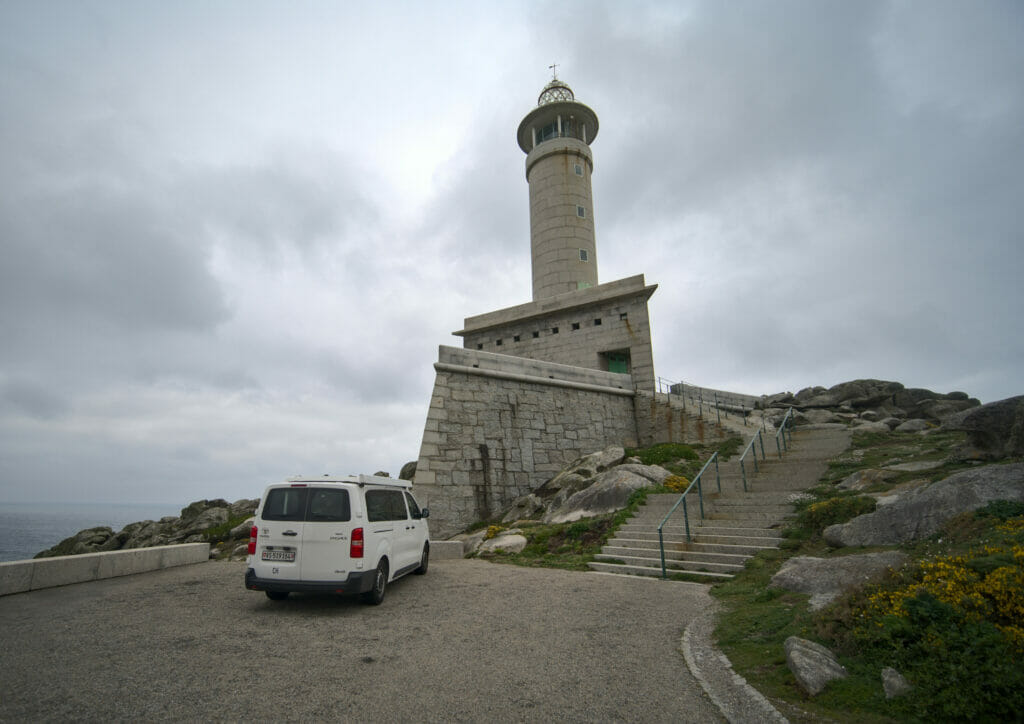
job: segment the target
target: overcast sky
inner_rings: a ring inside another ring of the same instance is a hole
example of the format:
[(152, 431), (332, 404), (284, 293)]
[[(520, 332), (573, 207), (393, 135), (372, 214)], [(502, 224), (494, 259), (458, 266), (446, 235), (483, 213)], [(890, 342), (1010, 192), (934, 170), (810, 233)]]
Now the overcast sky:
[(504, 2), (70, 2), (0, 1), (0, 501), (102, 501), (186, 503), (199, 498), (257, 497), (265, 485), (292, 474), (390, 471), (417, 457), (440, 345), (459, 345), (463, 318), (531, 300), (528, 192), (515, 132), (557, 64), (559, 74), (600, 117), (592, 185), (601, 282), (641, 273), (660, 287), (650, 302), (656, 374), (674, 380), (761, 395), (871, 376), (992, 401), (1020, 393), (1024, 342), (1024, 6), (1019, 2)]

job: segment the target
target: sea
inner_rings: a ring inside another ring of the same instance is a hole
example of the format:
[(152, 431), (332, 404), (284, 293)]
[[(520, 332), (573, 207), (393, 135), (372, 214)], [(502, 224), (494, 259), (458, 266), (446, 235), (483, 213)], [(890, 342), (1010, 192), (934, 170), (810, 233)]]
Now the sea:
[(116, 533), (128, 524), (145, 520), (157, 520), (166, 516), (179, 516), (184, 505), (166, 504), (42, 503), (10, 503), (0, 502), (0, 562), (26, 560), (84, 529), (101, 526), (111, 527)]

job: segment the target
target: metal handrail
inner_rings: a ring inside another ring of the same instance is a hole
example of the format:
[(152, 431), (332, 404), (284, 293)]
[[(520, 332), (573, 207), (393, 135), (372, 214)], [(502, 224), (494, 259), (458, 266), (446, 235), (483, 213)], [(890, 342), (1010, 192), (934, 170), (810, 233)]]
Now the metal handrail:
[(683, 505), (684, 520), (687, 539), (688, 543), (692, 539), (688, 517), (686, 498), (695, 485), (697, 486), (701, 518), (704, 519), (704, 511), (701, 479), (710, 464), (714, 461), (718, 488), (721, 493), (721, 483), (717, 450), (711, 456), (673, 506), (658, 527), (659, 543), (661, 559), (662, 577), (667, 579), (667, 573), (663, 533), (663, 527), (681, 504)]
[[(779, 459), (781, 459), (783, 450), (788, 451), (788, 442), (792, 442), (792, 431), (787, 429), (792, 426), (793, 418), (793, 409), (792, 405), (788, 410), (782, 421), (776, 434), (776, 445)], [(780, 443), (780, 436), (781, 438), (781, 446)], [(787, 434), (789, 439), (787, 440)]]
[(759, 472), (757, 457), (757, 451), (755, 443), (760, 441), (761, 447), (761, 452), (762, 462), (766, 459), (763, 439), (761, 430), (758, 430), (751, 439), (739, 460), (741, 471), (744, 492), (748, 492), (746, 469), (745, 471), (744, 459), (753, 447), (753, 455), (754, 473)]

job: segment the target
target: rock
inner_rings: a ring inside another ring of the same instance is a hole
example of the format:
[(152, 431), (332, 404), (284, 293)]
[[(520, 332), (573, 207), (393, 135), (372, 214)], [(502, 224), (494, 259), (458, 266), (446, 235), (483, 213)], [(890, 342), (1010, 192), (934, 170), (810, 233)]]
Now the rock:
[(896, 476), (895, 471), (866, 468), (853, 473), (838, 483), (837, 487), (846, 490), (861, 490), (886, 481)]
[(876, 422), (880, 421), (883, 417), (882, 413), (881, 413), (876, 410), (866, 410), (861, 412), (859, 416), (860, 418), (869, 422)]
[(810, 409), (802, 412), (802, 416), (809, 424), (818, 424), (838, 422), (842, 420), (833, 412), (826, 409)]
[(486, 528), (467, 534), (465, 533), (454, 536), (448, 540), (463, 541), (463, 556), (476, 552), (481, 544), (484, 540), (487, 534), (487, 529)]
[(1006, 465), (990, 465), (957, 473), (929, 486), (908, 491), (895, 501), (868, 514), (862, 515), (846, 523), (829, 526), (824, 530), (823, 537), (828, 544), (835, 547), (849, 546), (894, 545), (922, 539), (936, 532), (944, 522), (961, 513), (979, 508), (994, 500), (1024, 501), (1024, 462)]
[[(211, 507), (204, 510), (196, 516), (188, 520), (183, 520), (184, 525), (181, 532), (185, 535), (189, 536), (200, 533), (208, 528), (225, 523), (229, 518), (229, 512), (226, 501), (223, 507)], [(202, 542), (200, 541), (189, 541), (186, 537), (186, 542)]]
[(1024, 456), (1024, 395), (976, 407), (955, 414), (944, 421), (943, 428), (948, 430), (965, 431), (974, 450), (969, 451), (972, 459), (996, 460), (1005, 457), (1015, 457)]
[(890, 431), (893, 430), (900, 425), (904, 421), (899, 417), (891, 416), (887, 417), (880, 421), (880, 424), (886, 425)]
[(195, 518), (209, 508), (229, 508), (228, 502), (222, 499), (206, 500), (195, 501), (181, 510), (180, 520), (185, 521), (189, 521)]
[(527, 539), (516, 529), (503, 532), (488, 540), (484, 540), (479, 546), (477, 550), (480, 552), (495, 552), (499, 550), (509, 553), (517, 553), (522, 551), (525, 547), (527, 543)]
[(899, 463), (885, 466), (885, 470), (889, 471), (904, 472), (919, 472), (934, 469), (942, 466), (946, 463), (941, 460), (933, 460), (931, 461), (915, 461), (904, 463)]
[(772, 407), (787, 407), (795, 402), (796, 397), (790, 392), (784, 392), (764, 397), (758, 407), (765, 409)]
[(415, 473), (417, 468), (417, 461), (411, 461), (404, 464), (401, 469), (399, 475), (399, 479), (413, 481), (415, 477)]
[(258, 499), (241, 499), (231, 504), (228, 508), (230, 517), (233, 518), (243, 515), (253, 515), (258, 507), (260, 501)]
[(822, 645), (791, 635), (784, 643), (787, 664), (802, 689), (811, 696), (819, 694), (831, 681), (847, 677), (849, 673), (838, 661), (832, 652)]
[(912, 419), (903, 422), (894, 428), (894, 432), (903, 433), (912, 433), (930, 429), (931, 426), (928, 421), (921, 419)]
[(574, 494), (558, 507), (550, 510), (544, 517), (544, 523), (562, 523), (613, 512), (625, 507), (630, 496), (634, 491), (652, 485), (652, 480), (628, 471), (615, 468), (596, 477), (590, 486)]
[(769, 586), (810, 595), (809, 606), (811, 610), (817, 610), (832, 602), (844, 592), (878, 578), (888, 569), (901, 567), (907, 561), (907, 555), (898, 551), (883, 552), (827, 558), (800, 556), (790, 558), (771, 579)]
[(887, 433), (891, 431), (891, 428), (884, 422), (869, 422), (858, 419), (858, 420), (853, 421), (854, 431), (860, 433)]
[(623, 464), (616, 467), (615, 470), (633, 473), (642, 477), (646, 478), (656, 485), (662, 485), (666, 479), (673, 474), (663, 467), (656, 465), (630, 464)]
[(887, 667), (882, 670), (881, 675), (885, 695), (887, 700), (905, 695), (912, 689), (912, 685), (908, 682), (906, 678), (896, 670), (890, 667)]
[(235, 540), (245, 538), (249, 538), (250, 536), (251, 529), (254, 523), (254, 518), (248, 518), (236, 527), (232, 528), (229, 534), (230, 539)]
[(623, 462), (627, 464), (642, 464), (641, 458), (635, 456), (631, 456), (626, 458)]
[(372, 474), (375, 475), (373, 476), (390, 478), (391, 477), (389, 472), (381, 470), (382, 471), (377, 471)]
[[(940, 423), (959, 412), (980, 405), (977, 400), (960, 399), (950, 399), (948, 395), (946, 399), (936, 399), (924, 400), (916, 405), (915, 412), (923, 418), (933, 422)], [(958, 393), (949, 393), (953, 395)]]
[(516, 499), (507, 513), (503, 516), (502, 521), (504, 523), (512, 522), (517, 520), (529, 518), (535, 515), (540, 511), (543, 510), (544, 504), (538, 496), (533, 494), (527, 494)]

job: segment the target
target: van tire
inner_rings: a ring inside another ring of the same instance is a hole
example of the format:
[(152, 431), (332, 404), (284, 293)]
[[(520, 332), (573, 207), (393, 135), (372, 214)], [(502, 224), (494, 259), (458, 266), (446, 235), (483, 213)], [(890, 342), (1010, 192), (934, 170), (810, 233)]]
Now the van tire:
[(414, 573), (418, 575), (423, 575), (427, 573), (429, 561), (429, 544), (425, 544), (422, 553), (420, 566), (414, 570)]
[(375, 572), (373, 585), (371, 590), (362, 594), (362, 600), (367, 603), (374, 605), (379, 605), (384, 600), (388, 575), (388, 565), (386, 559), (382, 559), (379, 564)]
[(266, 596), (271, 600), (278, 601), (284, 600), (288, 597), (289, 593), (288, 591), (271, 591), (267, 590), (269, 591), (265, 591)]

